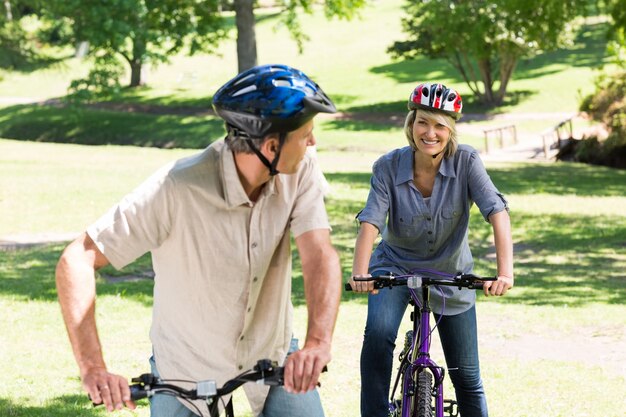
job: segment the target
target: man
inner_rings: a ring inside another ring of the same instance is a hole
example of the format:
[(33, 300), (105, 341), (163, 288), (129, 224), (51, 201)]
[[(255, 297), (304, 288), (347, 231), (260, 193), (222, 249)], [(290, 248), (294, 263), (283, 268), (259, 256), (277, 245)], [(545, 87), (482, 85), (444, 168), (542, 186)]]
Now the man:
[[(57, 286), (62, 312), (84, 387), (95, 403), (102, 402), (110, 410), (136, 407), (130, 399), (127, 378), (107, 372), (95, 324), (95, 270), (110, 263), (119, 269), (150, 250), (155, 274), (153, 321), (150, 334), (153, 347), (152, 370), (165, 379), (198, 380), (212, 378), (220, 385), (263, 358), (284, 362), (292, 341), (291, 268), (290, 230), (293, 234), (301, 260), (308, 311), (308, 330), (303, 348), (290, 354), (285, 361), (285, 387), (267, 387), (247, 383), (244, 387), (255, 416), (323, 416), (316, 385), (322, 368), (331, 360), (330, 345), (339, 303), (341, 279), (339, 259), (330, 242), (330, 229), (314, 161), (305, 155), (306, 147), (314, 145), (313, 118), (319, 112), (335, 113), (333, 102), (304, 73), (284, 65), (265, 65), (245, 71), (224, 85), (214, 96), (213, 107), (226, 122), (227, 136), (198, 154), (165, 166), (113, 208), (66, 248), (56, 268)], [(152, 417), (194, 416), (192, 409), (167, 395), (151, 398)]]

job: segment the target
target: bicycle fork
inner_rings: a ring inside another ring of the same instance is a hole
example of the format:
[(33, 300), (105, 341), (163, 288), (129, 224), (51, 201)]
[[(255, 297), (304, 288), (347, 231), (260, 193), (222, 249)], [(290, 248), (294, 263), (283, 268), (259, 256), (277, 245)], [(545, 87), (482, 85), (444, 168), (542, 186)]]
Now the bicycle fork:
[[(430, 396), (422, 400), (431, 405), (430, 395), (434, 398), (434, 417), (444, 417), (444, 412), (448, 412), (448, 417), (457, 417), (456, 401), (444, 400), (443, 387), (443, 382), (445, 375), (445, 369), (437, 365), (430, 357), (430, 341), (431, 332), (430, 323), (429, 288), (422, 286), (423, 304), (422, 308), (415, 308), (411, 315), (414, 326), (412, 341), (405, 348), (409, 347), (406, 355), (411, 357), (403, 376), (404, 387), (409, 389), (403, 389), (402, 416), (411, 416), (411, 397), (415, 398), (418, 394)], [(426, 379), (433, 382), (428, 394), (424, 392), (420, 393), (418, 387), (420, 378), (419, 374), (428, 370), (432, 375), (434, 380)], [(419, 324), (414, 321), (418, 312), (420, 317)], [(411, 290), (413, 300), (416, 294)], [(417, 330), (418, 338), (414, 336)], [(405, 345), (410, 341), (406, 340)]]

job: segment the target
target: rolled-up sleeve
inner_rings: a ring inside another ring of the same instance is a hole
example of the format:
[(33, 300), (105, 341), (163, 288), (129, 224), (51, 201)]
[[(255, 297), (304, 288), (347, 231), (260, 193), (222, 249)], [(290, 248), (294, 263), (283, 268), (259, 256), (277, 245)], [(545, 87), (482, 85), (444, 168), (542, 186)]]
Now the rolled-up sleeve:
[(388, 184), (391, 178), (388, 165), (384, 164), (384, 160), (378, 160), (373, 167), (373, 173), (370, 182), (371, 186), (365, 208), (361, 212), (357, 214), (357, 219), (359, 223), (366, 222), (375, 226), (379, 231), (383, 230), (386, 224), (387, 216), (389, 208), (389, 188)]
[(145, 253), (159, 246), (168, 235), (171, 223), (173, 202), (171, 178), (167, 176), (169, 166), (160, 170), (127, 196), (87, 229), (88, 234), (113, 266), (118, 269), (122, 268), (130, 263)]
[(472, 152), (469, 161), (469, 171), (468, 184), (471, 198), (476, 204), (485, 220), (489, 223), (489, 216), (504, 210), (508, 210), (508, 202), (502, 193), (496, 188), (488, 174), (480, 158), (476, 152)]

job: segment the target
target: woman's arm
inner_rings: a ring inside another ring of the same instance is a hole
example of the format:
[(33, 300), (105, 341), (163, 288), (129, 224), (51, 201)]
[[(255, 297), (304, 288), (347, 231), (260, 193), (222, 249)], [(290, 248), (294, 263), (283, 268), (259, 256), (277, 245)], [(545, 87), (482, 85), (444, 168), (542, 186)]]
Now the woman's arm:
[(488, 217), (493, 228), (497, 265), (497, 281), (489, 282), (485, 283), (484, 288), (485, 295), (494, 295), (498, 296), (505, 295), (508, 290), (513, 287), (514, 280), (513, 265), (513, 250), (510, 219), (509, 214), (507, 210), (503, 210)]
[[(361, 222), (359, 232), (355, 244), (352, 273), (352, 277), (364, 277), (369, 276), (368, 271), (373, 245), (375, 240), (378, 235), (379, 231), (374, 225), (366, 222)], [(373, 282), (356, 282), (351, 278), (350, 284), (355, 292), (370, 292), (375, 294), (379, 291), (373, 289)]]

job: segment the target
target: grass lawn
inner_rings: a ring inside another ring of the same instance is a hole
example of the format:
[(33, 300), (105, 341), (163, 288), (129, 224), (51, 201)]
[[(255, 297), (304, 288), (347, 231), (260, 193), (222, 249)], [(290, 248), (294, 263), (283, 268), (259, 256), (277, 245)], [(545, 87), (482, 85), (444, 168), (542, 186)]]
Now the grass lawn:
[[(492, 415), (518, 417), (623, 416), (626, 369), (626, 190), (626, 172), (575, 163), (487, 163), (492, 179), (510, 201), (516, 256), (516, 286), (505, 298), (480, 298), (478, 306), (482, 368)], [(465, 93), (466, 112), (485, 115), (487, 120), (471, 121), (460, 141), (482, 148), (481, 130), (510, 123), (492, 118), (493, 113), (515, 114), (519, 134), (536, 135), (559, 122), (562, 113), (577, 112), (579, 96), (591, 91), (595, 65), (604, 61), (606, 24), (589, 22), (579, 33), (571, 47), (520, 62), (510, 86), (511, 96), (503, 107), (488, 111), (474, 104), (461, 80), (444, 61), (423, 59), (407, 62), (393, 62), (385, 51), (392, 42), (403, 38), (400, 22), (402, 0), (371, 2), (356, 22), (326, 21), (320, 13), (302, 18), (303, 30), (311, 37), (302, 56), (273, 18), (264, 19), (258, 26), (259, 63), (284, 62), (305, 70), (333, 97), (344, 116), (316, 118), (319, 161), (332, 187), (327, 206), (333, 228), (333, 241), (340, 254), (344, 276), (349, 276), (356, 229), (354, 218), (367, 197), (372, 162), (384, 152), (405, 144), (401, 129), (407, 95), (419, 80), (442, 81)], [(0, 106), (0, 158), (0, 237), (24, 234), (80, 232), (162, 164), (197, 151), (223, 135), (222, 122), (208, 112), (211, 93), (236, 72), (234, 37), (220, 47), (221, 56), (174, 57), (171, 63), (148, 70), (149, 87), (127, 92), (112, 101), (123, 107), (150, 105), (153, 112), (129, 112), (108, 108), (48, 106), (25, 104)], [(92, 408), (82, 391), (56, 299), (53, 270), (63, 245), (53, 245), (0, 253), (0, 416), (21, 417), (105, 416), (105, 410)], [(124, 281), (109, 280), (98, 277), (98, 321), (105, 354), (111, 370), (131, 377), (146, 371), (150, 347), (148, 332), (151, 316), (151, 280)], [(344, 293), (333, 346), (334, 359), (322, 382), (321, 393), (328, 417), (355, 416), (359, 406), (359, 355), (367, 303), (364, 296)], [(70, 80), (87, 72), (89, 63), (69, 58), (31, 73), (5, 73), (0, 83), (1, 97), (57, 98), (63, 96)], [(470, 236), (478, 273), (489, 274), (495, 269), (489, 225), (474, 211)], [(294, 294), (296, 337), (305, 338), (306, 312), (298, 257), (294, 255)], [(133, 275), (151, 268), (148, 255), (121, 271), (103, 270), (109, 276)], [(118, 416), (149, 416), (144, 403), (137, 412), (123, 411)], [(235, 404), (245, 417), (251, 415), (240, 393)], [(442, 356), (435, 343), (434, 359), (443, 364)]]
[[(620, 416), (623, 409), (624, 363), (623, 352), (626, 347), (626, 286), (624, 281), (626, 221), (625, 171), (576, 164), (488, 163), (490, 175), (510, 200), (516, 249), (516, 288), (504, 298), (480, 299), (478, 306), (483, 372), (492, 415), (529, 416)], [(0, 416), (99, 416), (107, 413), (91, 407), (82, 392), (56, 300), (53, 272), (62, 244), (0, 253), (0, 310), (5, 312), (0, 328)], [(111, 146), (98, 147), (0, 140), (0, 210), (2, 235), (10, 232), (79, 231), (157, 167), (190, 151)], [(150, 349), (148, 334), (152, 296), (150, 281), (112, 282), (99, 278), (98, 321), (107, 360), (112, 370), (130, 376), (144, 372)], [(344, 276), (348, 276), (355, 233), (354, 214), (361, 208), (368, 191), (369, 157), (380, 149), (364, 150), (354, 143), (345, 150), (326, 149), (318, 154), (333, 189), (327, 206), (334, 229), (333, 241), (341, 256)], [(359, 378), (358, 359), (366, 310), (365, 297), (344, 293), (335, 336), (330, 372), (324, 376), (321, 392), (328, 416), (354, 416), (358, 407)], [(477, 272), (490, 273), (494, 267), (489, 227), (475, 212), (471, 225), (471, 243), (476, 256)], [(295, 255), (294, 297), (297, 336), (304, 339), (306, 315), (298, 259)], [(130, 274), (150, 267), (146, 256), (123, 272), (103, 271), (111, 275)], [(246, 402), (239, 393), (235, 408), (250, 416)], [(142, 405), (137, 413), (122, 412), (117, 415), (149, 416), (147, 408)], [(437, 347), (433, 357), (444, 363)]]

